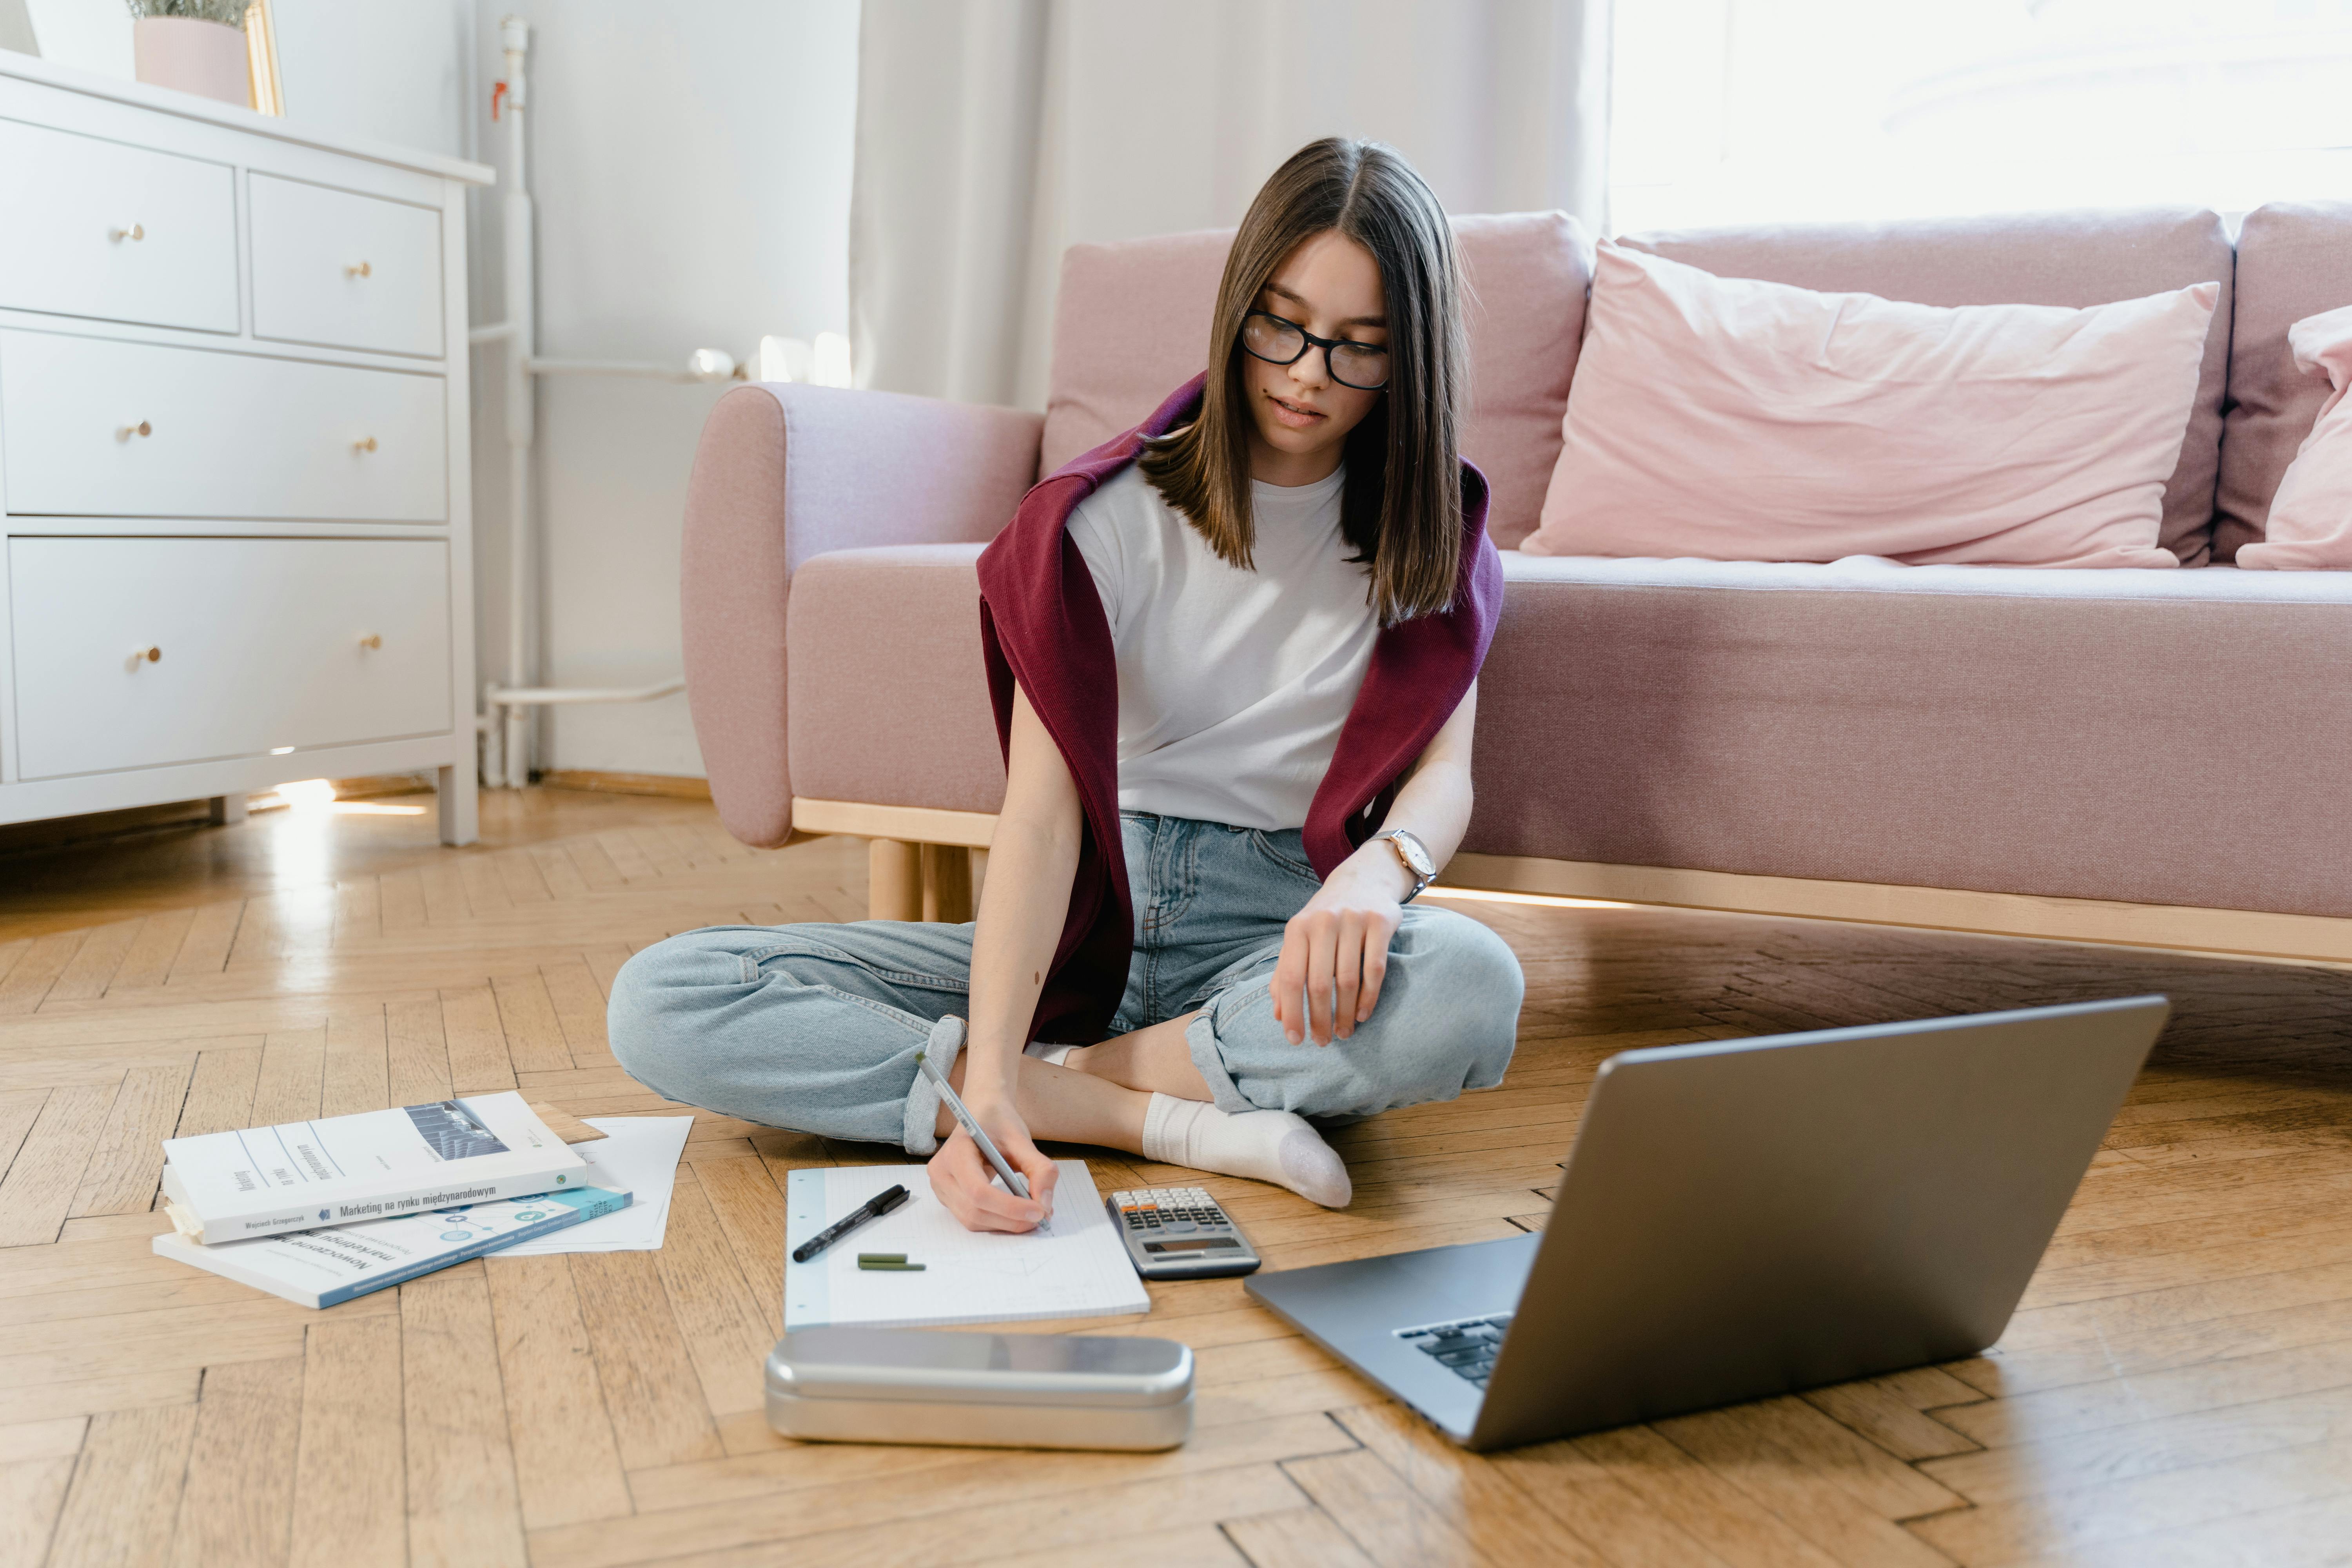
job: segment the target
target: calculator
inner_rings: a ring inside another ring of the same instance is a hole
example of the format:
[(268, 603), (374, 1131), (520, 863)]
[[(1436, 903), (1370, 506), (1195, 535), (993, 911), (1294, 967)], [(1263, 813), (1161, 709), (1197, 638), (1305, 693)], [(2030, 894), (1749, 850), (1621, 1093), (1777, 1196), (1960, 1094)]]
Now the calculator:
[(1142, 1279), (1165, 1280), (1231, 1277), (1251, 1273), (1260, 1267), (1261, 1258), (1214, 1199), (1199, 1186), (1113, 1192), (1105, 1205), (1124, 1240), (1130, 1259)]

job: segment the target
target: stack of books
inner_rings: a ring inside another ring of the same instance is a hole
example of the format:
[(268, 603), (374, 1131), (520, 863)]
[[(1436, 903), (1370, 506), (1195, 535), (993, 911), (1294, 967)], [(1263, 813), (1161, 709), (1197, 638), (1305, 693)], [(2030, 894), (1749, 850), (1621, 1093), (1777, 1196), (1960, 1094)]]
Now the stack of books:
[(517, 1092), (507, 1092), (165, 1142), (162, 1184), (173, 1230), (154, 1237), (153, 1251), (310, 1307), (322, 1308), (626, 1207), (631, 1194), (593, 1184), (593, 1171)]

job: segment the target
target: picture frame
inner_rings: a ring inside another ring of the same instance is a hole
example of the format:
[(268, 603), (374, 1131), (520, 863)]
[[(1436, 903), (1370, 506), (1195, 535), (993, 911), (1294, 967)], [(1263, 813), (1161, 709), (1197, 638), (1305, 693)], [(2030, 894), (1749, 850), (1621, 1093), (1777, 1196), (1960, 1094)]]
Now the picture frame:
[(250, 0), (243, 23), (247, 42), (251, 107), (259, 113), (282, 118), (285, 112), (281, 79), (269, 0)]

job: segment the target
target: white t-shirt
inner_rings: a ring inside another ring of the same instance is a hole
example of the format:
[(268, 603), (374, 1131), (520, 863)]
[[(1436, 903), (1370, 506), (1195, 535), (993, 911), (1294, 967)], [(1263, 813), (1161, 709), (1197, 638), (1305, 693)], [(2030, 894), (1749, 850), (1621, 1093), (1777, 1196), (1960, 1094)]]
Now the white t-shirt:
[(1379, 628), (1370, 602), (1370, 569), (1353, 563), (1340, 526), (1344, 468), (1314, 484), (1289, 489), (1254, 481), (1255, 570), (1238, 569), (1222, 561), (1184, 517), (1168, 505), (1138, 468), (1129, 467), (1073, 509), (1067, 527), (1095, 580), (1110, 628), (1118, 683), (1118, 796), (1121, 808), (1270, 830), (1301, 827), (1364, 678)]

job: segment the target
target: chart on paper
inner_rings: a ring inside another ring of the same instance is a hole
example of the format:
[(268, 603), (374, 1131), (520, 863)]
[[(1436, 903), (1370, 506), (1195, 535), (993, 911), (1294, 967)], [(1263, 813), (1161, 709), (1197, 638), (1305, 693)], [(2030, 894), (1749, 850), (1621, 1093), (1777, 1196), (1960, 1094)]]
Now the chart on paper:
[[(851, 1166), (794, 1170), (788, 1178), (788, 1245), (795, 1247), (896, 1183), (908, 1186), (911, 1200), (885, 1217), (859, 1227), (805, 1264), (787, 1262), (784, 1272), (785, 1326), (789, 1331), (824, 1326), (916, 1327), (1141, 1312), (1150, 1310), (1149, 1293), (1130, 1265), (1084, 1161), (1061, 1161), (1051, 1232), (1019, 1236), (969, 1232), (934, 1198), (921, 1165)], [(870, 1271), (857, 1268), (860, 1253), (898, 1252), (924, 1266), (920, 1272)]]

